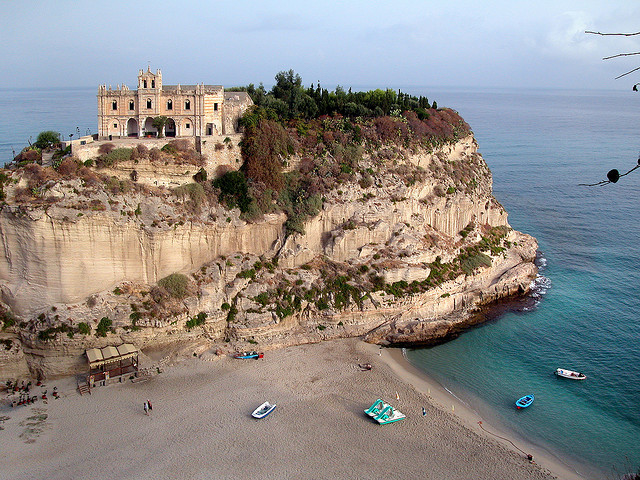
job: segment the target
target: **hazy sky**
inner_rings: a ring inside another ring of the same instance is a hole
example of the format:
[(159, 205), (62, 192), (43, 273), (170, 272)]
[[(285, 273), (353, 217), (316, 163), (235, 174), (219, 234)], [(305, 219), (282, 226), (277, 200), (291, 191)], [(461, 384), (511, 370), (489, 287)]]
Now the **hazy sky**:
[(640, 56), (602, 61), (602, 56), (640, 50), (640, 37), (604, 37), (584, 34), (585, 29), (606, 32), (635, 32), (640, 30), (640, 4), (639, 0), (575, 1), (553, 0), (463, 0), (271, 1), (267, 0), (179, 1), (30, 1), (0, 0), (2, 15), (0, 39), (3, 54), (0, 87), (91, 86), (124, 83), (135, 88), (139, 68), (162, 69), (164, 84), (208, 83), (229, 86), (263, 82), (270, 86), (277, 71), (293, 69), (302, 76), (305, 86), (320, 80), (323, 85), (393, 87), (421, 86), (544, 87), (625, 89), (640, 81), (640, 73), (615, 81), (614, 77), (640, 65)]

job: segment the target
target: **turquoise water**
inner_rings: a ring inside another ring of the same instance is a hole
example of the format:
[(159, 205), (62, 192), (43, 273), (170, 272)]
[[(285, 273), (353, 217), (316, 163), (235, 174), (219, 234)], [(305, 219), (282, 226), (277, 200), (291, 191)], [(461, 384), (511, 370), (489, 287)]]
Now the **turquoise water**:
[[(512, 227), (535, 236), (539, 241), (541, 276), (528, 302), (517, 302), (484, 326), (469, 331), (449, 343), (432, 348), (407, 351), (408, 359), (487, 417), (563, 456), (570, 456), (576, 469), (592, 478), (615, 478), (615, 473), (640, 466), (640, 348), (640, 297), (637, 290), (640, 278), (640, 212), (638, 208), (640, 173), (634, 172), (615, 185), (584, 187), (577, 184), (599, 182), (612, 167), (624, 172), (636, 165), (640, 143), (638, 128), (640, 96), (627, 92), (518, 92), (443, 90), (435, 95), (439, 104), (454, 105), (474, 130), (481, 151), (494, 176), (494, 194), (509, 212)], [(558, 366), (580, 371), (589, 376), (584, 382), (557, 379), (551, 374)], [(516, 411), (513, 404), (518, 397), (533, 392), (537, 400), (527, 411)]]
[[(409, 351), (408, 359), (483, 414), (528, 439), (569, 457), (592, 478), (613, 478), (614, 468), (621, 472), (627, 465), (640, 466), (640, 350), (640, 297), (636, 289), (640, 282), (640, 248), (639, 171), (621, 179), (619, 184), (587, 188), (577, 184), (600, 181), (611, 167), (625, 171), (635, 165), (640, 150), (639, 123), (640, 95), (631, 92), (482, 90), (406, 89), (458, 110), (473, 129), (483, 155), (494, 175), (494, 194), (509, 212), (512, 227), (535, 236), (539, 240), (541, 275), (532, 298), (512, 305), (506, 312), (494, 312), (492, 321), (442, 346)], [(0, 161), (7, 161), (42, 130), (57, 130), (67, 139), (69, 133), (96, 133), (96, 88), (80, 89), (0, 90)], [(551, 374), (558, 366), (578, 370), (589, 375), (584, 383), (557, 379)], [(517, 413), (513, 407), (516, 398), (534, 392), (536, 400), (530, 409)]]

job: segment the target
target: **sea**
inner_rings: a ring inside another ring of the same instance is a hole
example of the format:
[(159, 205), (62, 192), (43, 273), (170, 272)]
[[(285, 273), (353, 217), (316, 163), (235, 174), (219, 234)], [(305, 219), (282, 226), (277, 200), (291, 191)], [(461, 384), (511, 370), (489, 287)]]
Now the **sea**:
[[(487, 311), (487, 322), (436, 348), (406, 349), (406, 358), (487, 420), (520, 441), (536, 444), (589, 479), (613, 479), (627, 471), (640, 469), (640, 293), (640, 174), (640, 170), (621, 177), (617, 183), (587, 186), (605, 180), (608, 171), (615, 168), (623, 174), (638, 165), (640, 152), (640, 93), (624, 90), (551, 90), (425, 87), (408, 87), (401, 90), (457, 110), (470, 125), (479, 144), (479, 150), (492, 171), (495, 198), (508, 210), (511, 227), (537, 237), (539, 274), (530, 295)], [(97, 88), (66, 88), (62, 89), (0, 89), (0, 161), (7, 162), (43, 130), (55, 130), (63, 138), (97, 132)], [(559, 367), (584, 372), (588, 378), (582, 382), (556, 378), (552, 373)], [(533, 392), (536, 401), (527, 410), (516, 410), (514, 400)]]

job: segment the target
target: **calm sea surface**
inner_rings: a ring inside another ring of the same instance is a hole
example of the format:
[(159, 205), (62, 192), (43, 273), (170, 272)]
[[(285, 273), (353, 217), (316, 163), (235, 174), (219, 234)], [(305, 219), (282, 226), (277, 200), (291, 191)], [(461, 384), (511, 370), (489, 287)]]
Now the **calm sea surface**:
[[(637, 289), (640, 284), (640, 170), (622, 178), (618, 184), (595, 187), (577, 185), (602, 180), (611, 167), (623, 172), (635, 166), (640, 148), (640, 95), (632, 92), (496, 90), (413, 88), (408, 93), (427, 95), (430, 100), (457, 109), (473, 128), (482, 154), (493, 172), (495, 196), (508, 210), (512, 227), (535, 236), (539, 240), (541, 272), (532, 298), (505, 311), (483, 326), (466, 332), (455, 340), (435, 348), (408, 350), (408, 359), (478, 411), (483, 417), (569, 460), (577, 470), (594, 478), (614, 478), (614, 472), (640, 466), (640, 297)], [(96, 88), (78, 89), (0, 90), (0, 161), (6, 162), (42, 130), (56, 130), (64, 136), (97, 132)], [(587, 373), (588, 379), (580, 383), (556, 378), (551, 373), (559, 366)], [(513, 401), (530, 392), (537, 396), (532, 408), (516, 412)]]

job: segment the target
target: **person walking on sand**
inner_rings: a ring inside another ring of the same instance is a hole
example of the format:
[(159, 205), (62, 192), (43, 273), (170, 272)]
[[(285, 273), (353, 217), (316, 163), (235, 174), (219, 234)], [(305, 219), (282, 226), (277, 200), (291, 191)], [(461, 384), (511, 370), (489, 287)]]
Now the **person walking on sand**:
[(145, 400), (144, 404), (143, 409), (144, 407), (144, 411), (146, 415), (149, 415), (149, 406), (147, 402)]
[(152, 411), (152, 405), (150, 401), (148, 400), (147, 399), (148, 410), (151, 411)]

